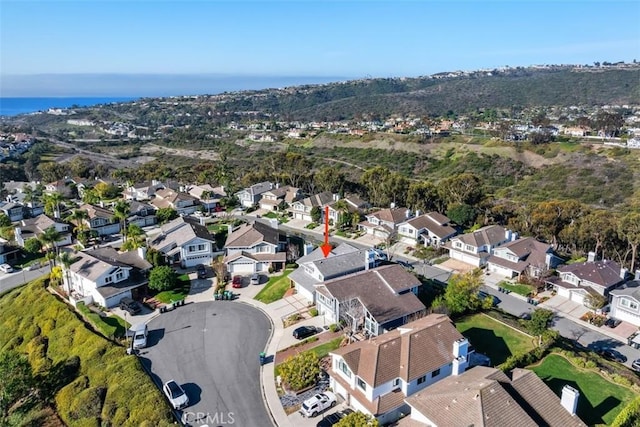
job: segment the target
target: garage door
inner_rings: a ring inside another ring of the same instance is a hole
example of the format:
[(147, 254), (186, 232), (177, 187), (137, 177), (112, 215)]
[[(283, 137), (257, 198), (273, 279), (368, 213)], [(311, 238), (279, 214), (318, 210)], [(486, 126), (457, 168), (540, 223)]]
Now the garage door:
[(576, 302), (582, 304), (584, 303), (584, 294), (574, 291), (572, 291), (570, 300), (574, 302)]
[(231, 274), (253, 273), (255, 268), (255, 263), (251, 262), (239, 262), (237, 263), (233, 263), (229, 265), (229, 270)]

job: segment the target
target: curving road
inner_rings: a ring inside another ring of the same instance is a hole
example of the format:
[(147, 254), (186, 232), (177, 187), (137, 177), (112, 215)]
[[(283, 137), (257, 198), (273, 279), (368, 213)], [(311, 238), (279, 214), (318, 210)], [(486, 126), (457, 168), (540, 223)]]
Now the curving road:
[(271, 333), (271, 321), (259, 310), (243, 303), (219, 301), (211, 301), (185, 305), (155, 318), (148, 323), (149, 333), (148, 347), (140, 352), (140, 359), (158, 386), (172, 378), (182, 385), (190, 399), (190, 406), (178, 415), (188, 425), (267, 427), (273, 425), (264, 403), (260, 381), (259, 353), (264, 349)]

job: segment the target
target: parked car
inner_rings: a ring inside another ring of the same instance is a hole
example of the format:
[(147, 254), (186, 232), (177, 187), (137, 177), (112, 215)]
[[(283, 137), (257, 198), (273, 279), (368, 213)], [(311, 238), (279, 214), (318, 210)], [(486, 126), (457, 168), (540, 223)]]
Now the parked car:
[(199, 264), (196, 266), (197, 276), (199, 279), (203, 279), (207, 277), (207, 272), (206, 268), (203, 264)]
[(632, 370), (637, 371), (635, 372), (640, 372), (640, 359), (637, 359), (633, 361), (631, 365)]
[(303, 326), (296, 328), (293, 332), (293, 337), (297, 339), (303, 339), (311, 336), (316, 334), (317, 332), (316, 328), (311, 326)]
[(618, 326), (621, 322), (621, 320), (613, 318), (608, 318), (605, 323), (605, 325), (611, 328), (614, 328)]
[(599, 348), (601, 349), (596, 349), (596, 353), (600, 355), (602, 357), (610, 361), (619, 362), (617, 363), (622, 363), (626, 362), (627, 358), (623, 355), (617, 351), (612, 349), (605, 349)]
[(4, 264), (0, 264), (0, 271), (4, 272), (5, 273), (10, 273), (14, 271), (13, 266), (12, 268), (9, 264), (3, 263)]
[(413, 271), (414, 269), (414, 267), (410, 264), (407, 262), (401, 260), (397, 260), (396, 263), (402, 266), (406, 269), (410, 271)]
[(125, 297), (120, 300), (119, 307), (121, 309), (128, 312), (129, 314), (134, 315), (138, 314), (140, 313), (142, 309), (139, 303), (131, 298), (129, 297)]
[(250, 284), (253, 285), (259, 285), (260, 283), (260, 276), (256, 273), (255, 273), (251, 276), (250, 280)]
[(146, 347), (147, 343), (148, 331), (148, 325), (144, 324), (133, 325), (130, 327), (126, 335), (132, 339), (132, 345), (131, 343), (132, 348), (136, 350), (142, 348)]
[(182, 387), (173, 380), (169, 380), (163, 385), (163, 390), (171, 405), (175, 410), (179, 410), (184, 408), (188, 406), (189, 402), (188, 397)]
[(354, 411), (348, 407), (346, 410), (340, 411), (324, 416), (322, 420), (317, 423), (316, 427), (331, 427), (338, 423), (341, 419), (345, 417)]
[(496, 306), (501, 302), (499, 298), (484, 291), (479, 291), (478, 293), (478, 297), (483, 300), (487, 298), (491, 298), (492, 300), (492, 305), (495, 306)]
[(242, 286), (242, 276), (237, 275), (233, 277), (232, 282), (232, 287), (235, 288), (241, 288)]
[(301, 414), (306, 417), (314, 417), (325, 410), (336, 405), (337, 401), (334, 393), (328, 391), (327, 392), (315, 394), (314, 396), (304, 401), (300, 410)]

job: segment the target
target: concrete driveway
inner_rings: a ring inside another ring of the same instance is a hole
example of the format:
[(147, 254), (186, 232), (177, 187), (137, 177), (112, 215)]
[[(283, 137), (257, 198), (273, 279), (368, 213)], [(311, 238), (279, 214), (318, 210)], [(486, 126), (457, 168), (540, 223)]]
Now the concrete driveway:
[(179, 414), (185, 423), (192, 426), (211, 425), (218, 426), (233, 425), (257, 427), (274, 425), (262, 399), (260, 379), (259, 353), (264, 350), (271, 331), (271, 322), (260, 310), (243, 303), (223, 303), (210, 301), (188, 304), (159, 316), (149, 322), (149, 347), (140, 352), (140, 358), (158, 386), (171, 379), (182, 385), (190, 399), (190, 405)]

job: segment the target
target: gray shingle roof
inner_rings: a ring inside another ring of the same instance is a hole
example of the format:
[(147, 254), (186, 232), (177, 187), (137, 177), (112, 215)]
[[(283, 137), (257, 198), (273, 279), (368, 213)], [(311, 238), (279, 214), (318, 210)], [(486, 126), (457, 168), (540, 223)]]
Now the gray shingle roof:
[(504, 227), (497, 225), (491, 225), (479, 229), (471, 233), (458, 236), (457, 239), (461, 240), (464, 243), (469, 244), (475, 247), (480, 247), (486, 245), (494, 246), (506, 240), (506, 230)]
[(600, 261), (576, 263), (558, 267), (557, 271), (561, 273), (572, 273), (581, 280), (587, 281), (606, 287), (610, 287), (624, 280), (620, 276), (621, 268), (619, 264), (611, 260), (600, 260)]
[(180, 247), (184, 244), (197, 237), (207, 240), (215, 244), (215, 238), (208, 231), (205, 227), (193, 221), (187, 220), (183, 217), (179, 217), (168, 223), (161, 226), (161, 233), (155, 237), (149, 242), (149, 246), (157, 250), (161, 251), (166, 248), (175, 246)]
[(640, 280), (634, 280), (629, 282), (628, 282), (620, 287), (611, 291), (610, 294), (618, 296), (628, 296), (633, 298), (638, 301), (640, 301)]
[(255, 222), (251, 224), (244, 224), (230, 234), (227, 238), (225, 246), (230, 247), (252, 247), (262, 242), (266, 242), (275, 245), (279, 245), (279, 231), (260, 222)]

